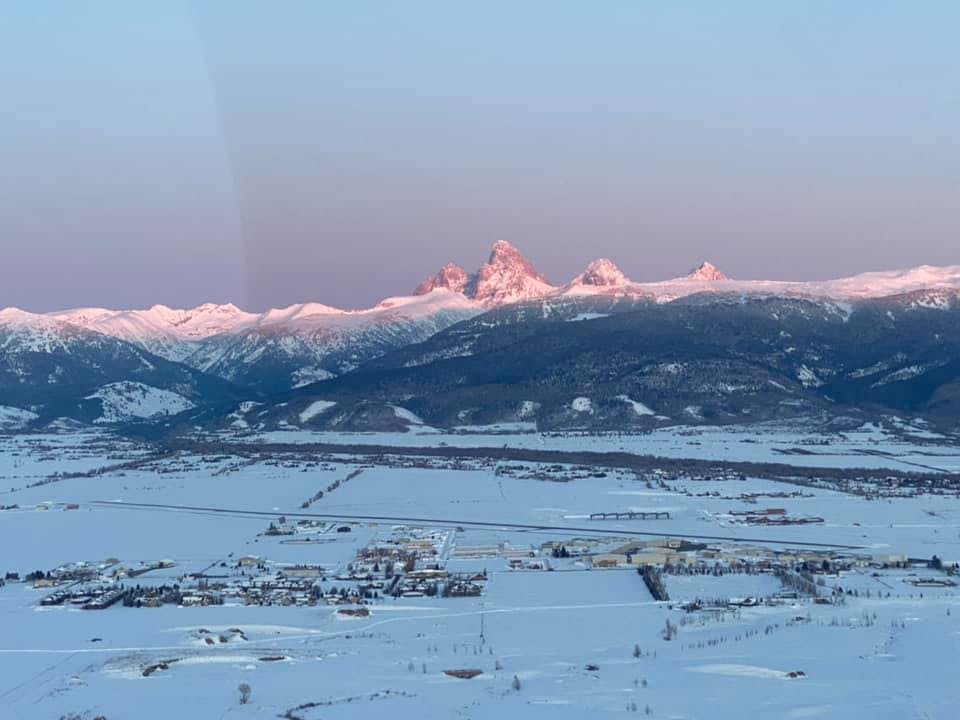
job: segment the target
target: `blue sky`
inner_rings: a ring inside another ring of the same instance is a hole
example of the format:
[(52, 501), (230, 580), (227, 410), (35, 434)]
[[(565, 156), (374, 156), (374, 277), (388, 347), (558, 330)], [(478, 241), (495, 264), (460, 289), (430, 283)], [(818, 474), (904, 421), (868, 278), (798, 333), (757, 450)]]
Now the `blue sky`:
[(254, 309), (306, 300), (357, 307), (404, 292), (449, 259), (475, 269), (495, 239), (510, 239), (554, 281), (565, 281), (595, 256), (610, 256), (635, 280), (675, 276), (707, 258), (735, 277), (823, 278), (893, 267), (960, 263), (960, 49), (956, 41), (960, 5), (948, 2), (429, 2), (58, 3), (26, 0), (4, 4), (1, 33), (0, 175), (0, 304), (42, 310), (81, 305), (137, 306), (229, 301)]

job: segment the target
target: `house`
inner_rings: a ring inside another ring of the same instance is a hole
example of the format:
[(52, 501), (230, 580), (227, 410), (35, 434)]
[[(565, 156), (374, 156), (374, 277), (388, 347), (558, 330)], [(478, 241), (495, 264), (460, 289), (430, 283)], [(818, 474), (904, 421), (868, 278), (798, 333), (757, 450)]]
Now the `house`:
[(894, 566), (905, 565), (908, 561), (907, 556), (898, 554), (878, 554), (871, 557), (871, 564), (882, 567), (885, 566)]
[(530, 547), (522, 548), (514, 548), (507, 544), (504, 544), (501, 548), (501, 554), (503, 558), (507, 559), (536, 557), (534, 549)]
[(413, 580), (420, 580), (443, 579), (448, 576), (448, 571), (444, 569), (422, 569), (418, 570), (413, 570), (407, 573), (407, 577)]
[(500, 552), (497, 546), (459, 546), (454, 549), (453, 553), (454, 557), (461, 558), (495, 557)]
[(478, 584), (471, 582), (457, 582), (451, 584), (447, 590), (447, 594), (451, 597), (475, 597), (481, 595), (481, 588)]
[(596, 568), (611, 568), (629, 564), (628, 562), (627, 555), (616, 553), (608, 553), (604, 554), (598, 554), (590, 557), (592, 566)]
[(316, 578), (321, 577), (322, 573), (320, 567), (316, 565), (296, 565), (281, 568), (280, 572), (285, 576), (291, 578)]
[(631, 564), (638, 566), (662, 566), (668, 563), (671, 556), (666, 553), (660, 552), (644, 552), (632, 555), (630, 559)]
[[(555, 549), (557, 550), (562, 546), (567, 552), (568, 556), (581, 556), (587, 554), (599, 544), (596, 540), (571, 539), (573, 540), (560, 542), (552, 541), (544, 543), (542, 547), (543, 554), (552, 554)], [(623, 552), (623, 550), (619, 549), (615, 552)]]

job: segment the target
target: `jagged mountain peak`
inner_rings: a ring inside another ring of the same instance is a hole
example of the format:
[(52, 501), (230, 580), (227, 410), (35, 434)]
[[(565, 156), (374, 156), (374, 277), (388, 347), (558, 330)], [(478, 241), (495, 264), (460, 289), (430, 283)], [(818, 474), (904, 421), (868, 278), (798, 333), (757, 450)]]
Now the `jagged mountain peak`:
[(470, 296), (487, 306), (495, 306), (544, 296), (555, 289), (549, 282), (518, 249), (508, 242), (501, 240), (493, 244), (488, 262), (474, 275), (466, 290)]
[(435, 274), (421, 283), (414, 291), (414, 295), (423, 295), (439, 288), (445, 288), (455, 292), (463, 293), (469, 280), (468, 275), (464, 269), (455, 263), (448, 263)]
[(614, 262), (606, 258), (600, 258), (590, 262), (583, 273), (573, 280), (573, 284), (596, 286), (603, 287), (620, 286), (629, 284), (630, 280)]
[(488, 264), (507, 263), (513, 263), (518, 262), (530, 264), (529, 262), (518, 248), (506, 240), (498, 240), (492, 245), (488, 261)]
[(696, 268), (690, 271), (687, 278), (691, 280), (704, 281), (721, 281), (730, 279), (726, 275), (710, 262), (704, 261)]
[(434, 275), (423, 282), (415, 290), (413, 295), (423, 295), (442, 288), (461, 294), (485, 307), (493, 307), (525, 300), (540, 298), (556, 290), (549, 282), (515, 246), (503, 239), (493, 244), (487, 262), (475, 273), (468, 275), (463, 268), (450, 262)]

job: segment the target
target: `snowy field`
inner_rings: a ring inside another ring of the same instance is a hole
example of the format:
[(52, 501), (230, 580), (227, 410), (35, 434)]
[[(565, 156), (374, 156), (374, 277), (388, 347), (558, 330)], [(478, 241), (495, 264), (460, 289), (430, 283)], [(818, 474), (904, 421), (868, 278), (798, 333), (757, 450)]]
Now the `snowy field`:
[(335, 433), (291, 429), (244, 436), (252, 442), (361, 444), (430, 447), (445, 445), (451, 447), (510, 447), (549, 450), (583, 450), (599, 452), (624, 452), (668, 458), (761, 462), (817, 467), (889, 468), (903, 470), (960, 472), (960, 438), (951, 438), (929, 431), (924, 425), (893, 418), (882, 424), (865, 424), (853, 431), (827, 432), (812, 424), (785, 425), (780, 423), (756, 424), (748, 426), (672, 426), (641, 433), (537, 433), (527, 424), (464, 428), (457, 432), (449, 432), (412, 424), (407, 433)]
[[(456, 573), (486, 573), (481, 596), (381, 598), (370, 600), (369, 615), (347, 618), (333, 606), (221, 605), (89, 610), (39, 605), (52, 590), (13, 580), (0, 587), (0, 716), (15, 718), (368, 718), (567, 718), (636, 716), (667, 718), (955, 718), (960, 696), (953, 679), (960, 656), (960, 591), (943, 574), (920, 566), (878, 570), (866, 565), (825, 576), (820, 595), (844, 600), (822, 605), (804, 596), (717, 613), (687, 613), (680, 606), (693, 600), (771, 597), (783, 588), (772, 574), (666, 574), (670, 602), (656, 602), (634, 567), (593, 568), (587, 555), (558, 559), (541, 550), (546, 542), (581, 543), (595, 553), (612, 553), (631, 540), (708, 537), (710, 546), (772, 548), (802, 553), (804, 542), (846, 547), (847, 555), (960, 559), (960, 499), (942, 496), (870, 500), (844, 493), (786, 485), (769, 480), (673, 481), (653, 486), (631, 473), (612, 471), (548, 482), (477, 461), (461, 466), (392, 467), (343, 457), (300, 459), (177, 456), (143, 464), (147, 449), (100, 434), (0, 437), (0, 522), (1, 572), (29, 573), (73, 562), (113, 559), (130, 566), (164, 559), (173, 563), (125, 582), (170, 583), (256, 555), (272, 567), (306, 563), (324, 568), (333, 585), (364, 548), (394, 537), (406, 527), (437, 528), (441, 541), (435, 562)], [(909, 442), (874, 429), (841, 448), (803, 445), (804, 436), (743, 436), (718, 429), (682, 436), (673, 431), (629, 438), (524, 438), (572, 448), (622, 442), (639, 452), (689, 451), (713, 458), (746, 457), (788, 462), (775, 448), (807, 447), (829, 462), (848, 463), (875, 442), (896, 457), (956, 468), (959, 452), (946, 440)], [(299, 513), (335, 516), (302, 536), (264, 536), (269, 523)], [(794, 517), (820, 517), (823, 523), (780, 527), (746, 524), (738, 513), (774, 506)], [(667, 511), (669, 519), (591, 521), (591, 512)], [(500, 447), (514, 436), (447, 435), (442, 440)], [(379, 443), (437, 443), (436, 436), (366, 436)], [(510, 569), (511, 560), (528, 552), (552, 569)], [(450, 677), (444, 670), (482, 670), (473, 680)], [(250, 703), (239, 704), (241, 683), (250, 685)], [(229, 642), (204, 643), (206, 633), (229, 636)], [(357, 442), (357, 436), (326, 436), (326, 442)], [(374, 517), (418, 518), (417, 523), (368, 519)], [(677, 631), (668, 641), (663, 634), (668, 621)], [(134, 507), (134, 502), (178, 507)]]

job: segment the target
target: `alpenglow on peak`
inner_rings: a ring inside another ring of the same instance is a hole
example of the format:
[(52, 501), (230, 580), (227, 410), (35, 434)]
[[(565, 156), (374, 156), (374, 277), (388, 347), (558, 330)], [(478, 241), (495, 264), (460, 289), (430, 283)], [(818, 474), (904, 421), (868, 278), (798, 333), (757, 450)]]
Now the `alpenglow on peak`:
[(719, 281), (728, 280), (729, 278), (710, 262), (705, 261), (688, 274), (687, 278), (691, 280), (704, 281)]
[(573, 281), (583, 285), (608, 287), (625, 285), (630, 282), (628, 278), (614, 262), (606, 258), (600, 258), (590, 262), (583, 273)]
[(419, 285), (414, 294), (426, 294), (437, 288), (444, 288), (461, 293), (489, 307), (541, 297), (555, 289), (521, 252), (509, 242), (501, 240), (493, 244), (487, 262), (474, 273), (469, 275), (460, 267), (452, 263), (447, 265), (436, 274)]
[(433, 276), (423, 281), (414, 291), (414, 295), (424, 295), (438, 288), (445, 288), (455, 292), (463, 293), (468, 282), (469, 278), (465, 270), (455, 263), (449, 263)]

